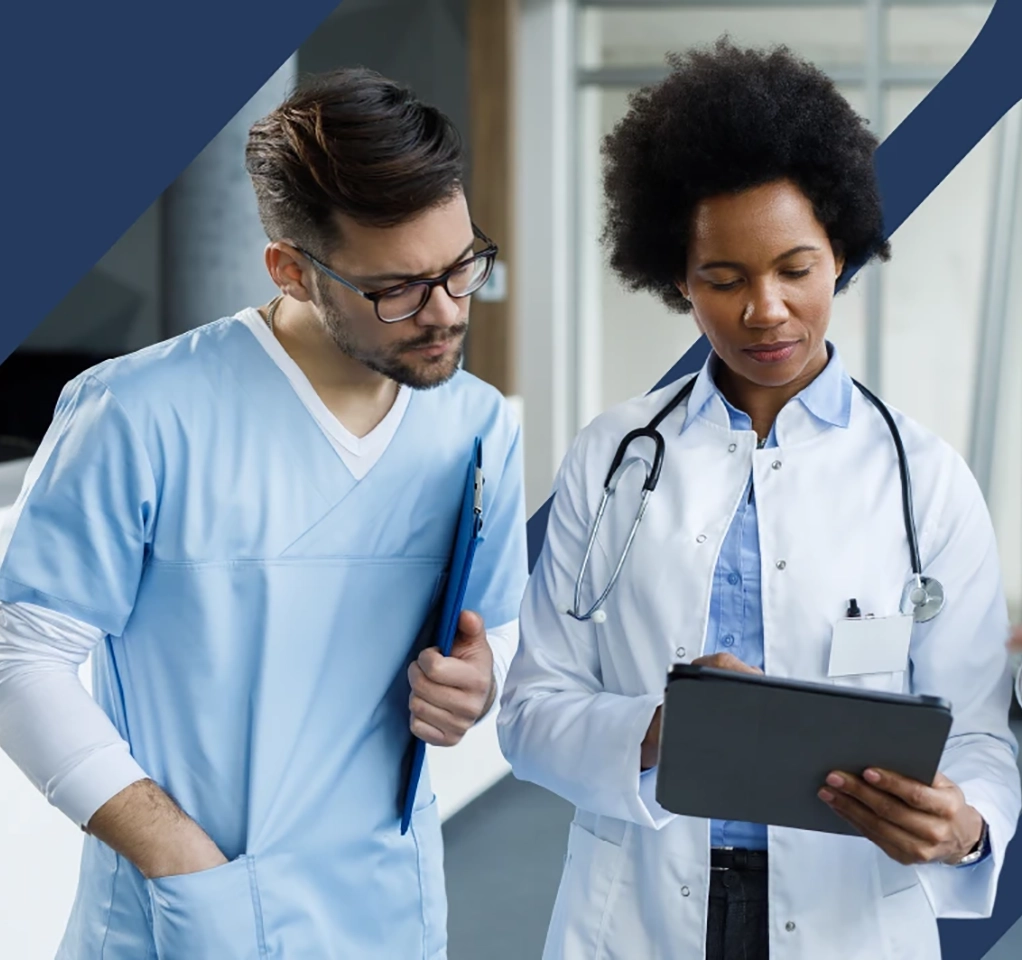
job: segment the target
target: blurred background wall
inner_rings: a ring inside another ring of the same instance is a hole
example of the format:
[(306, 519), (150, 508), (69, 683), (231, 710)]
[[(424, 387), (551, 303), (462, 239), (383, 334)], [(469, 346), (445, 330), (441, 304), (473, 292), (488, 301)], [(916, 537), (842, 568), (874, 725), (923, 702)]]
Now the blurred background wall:
[[(888, 134), (942, 77), (978, 34), (991, 3), (869, 0), (661, 0), (345, 0), (0, 368), (0, 510), (15, 499), (27, 461), (44, 433), (61, 386), (83, 368), (268, 299), (273, 290), (261, 262), (264, 241), (241, 156), (249, 125), (279, 101), (300, 74), (360, 63), (406, 83), (449, 114), (464, 134), (469, 160), (469, 193), (475, 219), (501, 245), (501, 262), (488, 289), (475, 299), (466, 366), (510, 396), (523, 419), (529, 514), (546, 499), (555, 469), (575, 432), (608, 406), (647, 390), (697, 338), (692, 319), (671, 314), (654, 299), (624, 292), (607, 268), (597, 240), (601, 225), (599, 142), (626, 110), (629, 93), (665, 74), (664, 53), (711, 41), (724, 32), (751, 46), (784, 42), (825, 69), (881, 136)], [(949, 441), (969, 461), (987, 497), (999, 536), (1005, 583), (1014, 620), (1022, 619), (1022, 246), (1020, 114), (1017, 107), (956, 169), (894, 237), (891, 263), (864, 271), (836, 301), (831, 334), (852, 374)], [(490, 721), (450, 752), (430, 751), (434, 782), (445, 819), (452, 960), (538, 958), (560, 869), (570, 808), (556, 797), (508, 777)], [(40, 797), (0, 753), (0, 957), (32, 960), (53, 957), (73, 897), (81, 835)], [(1022, 928), (1003, 942), (1004, 957), (1022, 955)]]

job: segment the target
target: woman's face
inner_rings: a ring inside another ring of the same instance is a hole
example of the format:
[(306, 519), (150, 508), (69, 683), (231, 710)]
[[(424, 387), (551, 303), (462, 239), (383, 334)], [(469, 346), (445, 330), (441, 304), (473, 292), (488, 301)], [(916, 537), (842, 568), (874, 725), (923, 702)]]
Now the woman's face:
[(836, 254), (807, 197), (791, 181), (781, 180), (733, 194), (715, 196), (699, 202), (694, 213), (685, 277), (677, 287), (692, 304), (695, 321), (719, 357), (734, 375), (760, 387), (800, 386), (812, 380), (827, 363), (825, 339), (836, 281), (844, 262)]

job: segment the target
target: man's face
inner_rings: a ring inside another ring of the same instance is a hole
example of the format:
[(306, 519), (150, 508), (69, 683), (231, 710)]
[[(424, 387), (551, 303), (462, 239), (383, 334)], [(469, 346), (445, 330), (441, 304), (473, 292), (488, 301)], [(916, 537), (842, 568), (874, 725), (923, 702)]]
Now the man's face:
[[(389, 324), (379, 321), (372, 303), (316, 270), (317, 307), (325, 327), (340, 350), (363, 365), (399, 383), (417, 389), (433, 388), (449, 380), (459, 367), (467, 329), (470, 297), (451, 298), (442, 285), (434, 287), (426, 304), (412, 317)], [(472, 254), (474, 237), (465, 197), (459, 192), (451, 201), (396, 227), (380, 228), (362, 226), (346, 218), (339, 218), (342, 242), (325, 262), (332, 270), (368, 294), (411, 280), (436, 277)]]

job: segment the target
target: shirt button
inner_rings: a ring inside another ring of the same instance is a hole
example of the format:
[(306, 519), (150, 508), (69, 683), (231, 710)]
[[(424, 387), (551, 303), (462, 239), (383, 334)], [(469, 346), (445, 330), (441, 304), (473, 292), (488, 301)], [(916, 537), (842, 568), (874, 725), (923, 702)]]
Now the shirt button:
[(729, 634), (724, 637), (722, 641), (723, 645), (729, 647), (734, 644), (734, 636)]
[(675, 655), (680, 658), (685, 657), (686, 653), (686, 648), (682, 647), (677, 647), (675, 653)]
[(781, 461), (777, 460), (775, 460), (771, 465), (774, 470), (776, 470), (780, 469), (782, 465)]
[(792, 921), (788, 921), (785, 925), (785, 930), (790, 933), (796, 929), (796, 924)]
[(681, 886), (681, 894), (684, 898), (690, 896), (690, 888), (687, 886)]
[(705, 534), (699, 534), (696, 538), (696, 542), (701, 543), (705, 542), (707, 538)]
[(786, 566), (786, 562), (783, 560), (778, 560), (775, 565), (778, 570), (784, 570)]
[(740, 580), (739, 574), (734, 573), (730, 573), (727, 578), (728, 583), (732, 585), (736, 585)]
[(734, 443), (730, 443), (728, 447), (728, 451), (731, 453), (735, 452), (738, 446)]

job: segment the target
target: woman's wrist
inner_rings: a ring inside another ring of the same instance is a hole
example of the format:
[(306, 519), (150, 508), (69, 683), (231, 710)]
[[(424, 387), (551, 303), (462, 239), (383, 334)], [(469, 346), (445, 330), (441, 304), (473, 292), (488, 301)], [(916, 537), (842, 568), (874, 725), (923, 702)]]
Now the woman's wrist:
[(987, 825), (981, 814), (974, 807), (966, 806), (961, 810), (958, 834), (962, 839), (959, 845), (959, 850), (951, 857), (947, 858), (944, 862), (950, 865), (960, 865), (965, 861), (971, 858), (979, 859), (975, 854), (981, 854), (987, 833)]
[(644, 771), (656, 766), (658, 759), (661, 713), (662, 708), (658, 705), (640, 747), (640, 770)]

